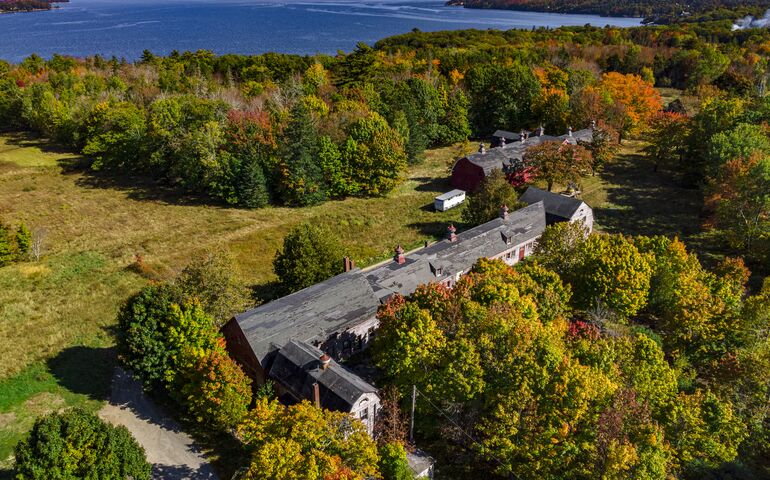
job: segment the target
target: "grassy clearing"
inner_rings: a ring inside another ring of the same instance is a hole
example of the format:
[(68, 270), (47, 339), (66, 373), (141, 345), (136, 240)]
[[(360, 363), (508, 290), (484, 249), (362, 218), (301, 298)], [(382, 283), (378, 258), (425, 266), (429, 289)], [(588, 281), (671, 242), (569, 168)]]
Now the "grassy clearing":
[[(460, 209), (437, 214), (432, 208), (433, 197), (449, 189), (445, 165), (451, 149), (429, 151), (425, 162), (412, 170), (404, 184), (385, 198), (335, 200), (316, 207), (300, 209), (270, 208), (249, 211), (201, 204), (195, 199), (172, 193), (157, 184), (136, 178), (114, 179), (92, 175), (78, 168), (80, 158), (70, 153), (52, 150), (46, 144), (24, 136), (0, 136), (0, 220), (13, 225), (22, 220), (32, 227), (42, 227), (48, 230), (46, 255), (40, 263), (21, 263), (0, 269), (0, 380), (0, 415), (0, 461), (8, 458), (14, 444), (39, 413), (71, 405), (88, 405), (106, 397), (113, 358), (108, 352), (113, 342), (110, 331), (120, 302), (150, 281), (128, 269), (137, 253), (161, 276), (170, 276), (182, 268), (193, 256), (209, 247), (224, 245), (238, 260), (239, 274), (250, 284), (263, 284), (274, 279), (271, 261), (286, 232), (302, 221), (326, 225), (339, 234), (360, 266), (388, 257), (397, 242), (409, 248), (443, 233), (448, 223), (459, 221)], [(51, 366), (76, 352), (71, 369), (56, 369)], [(88, 380), (85, 388), (72, 381), (75, 370)]]

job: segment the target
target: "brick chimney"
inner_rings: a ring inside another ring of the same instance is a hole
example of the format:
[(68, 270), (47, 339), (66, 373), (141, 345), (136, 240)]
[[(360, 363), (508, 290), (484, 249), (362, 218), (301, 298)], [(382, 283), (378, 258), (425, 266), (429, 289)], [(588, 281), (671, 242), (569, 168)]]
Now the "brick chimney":
[(505, 137), (500, 137), (499, 146), (500, 147), (504, 147), (506, 145), (506, 141)]
[(525, 141), (527, 137), (526, 132), (522, 129), (519, 135), (519, 140), (520, 142), (524, 142)]
[(538, 136), (543, 136), (544, 134), (544, 127), (541, 125), (538, 129)]
[(395, 250), (395, 252), (394, 261), (399, 264), (404, 264), (406, 260), (404, 254), (404, 250), (401, 245), (398, 245)]
[(500, 218), (504, 220), (507, 220), (509, 212), (509, 209), (506, 204), (503, 204), (500, 208)]
[(350, 257), (346, 256), (344, 257), (343, 258), (343, 270), (344, 272), (348, 272), (354, 269), (355, 267), (355, 263)]
[(478, 153), (484, 154), (486, 151), (485, 145), (482, 141), (479, 145)]
[(313, 397), (315, 406), (320, 409), (321, 408), (320, 395), (320, 389), (319, 385), (316, 381), (314, 384), (313, 382)]
[(324, 353), (324, 354), (320, 356), (319, 360), (320, 364), (322, 370), (326, 370), (331, 362), (331, 358), (328, 354)]
[(569, 137), (572, 137), (573, 135), (573, 130), (571, 126), (569, 127), (568, 128), (567, 133)]
[(456, 234), (456, 226), (455, 228), (453, 224), (449, 224), (451, 225), (447, 228), (447, 239), (451, 242), (455, 242), (457, 237)]

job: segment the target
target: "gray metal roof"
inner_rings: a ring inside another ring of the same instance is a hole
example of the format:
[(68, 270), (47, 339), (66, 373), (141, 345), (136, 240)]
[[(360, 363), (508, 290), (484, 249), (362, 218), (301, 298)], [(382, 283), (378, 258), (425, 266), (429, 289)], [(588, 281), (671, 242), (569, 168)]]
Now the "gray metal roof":
[[(515, 245), (533, 240), (541, 235), (546, 225), (546, 213), (544, 205), (540, 202), (509, 213), (506, 219), (498, 218), (458, 234), (454, 242), (443, 240), (409, 254), (403, 264), (391, 261), (364, 271), (357, 269), (336, 276), (312, 286), (235, 316), (255, 354), (265, 367), (267, 355), (292, 340), (309, 342), (326, 340), (331, 334), (346, 329), (375, 316), (379, 305), (394, 294), (409, 295), (420, 285), (432, 282), (441, 282), (460, 273), (465, 273), (481, 258), (495, 257)], [(506, 242), (505, 237), (510, 237), (511, 243)]]
[[(409, 254), (404, 264), (389, 262), (375, 269), (365, 272), (377, 298), (384, 300), (394, 293), (408, 295), (414, 292), (419, 285), (435, 282), (440, 282), (459, 273), (465, 273), (474, 265), (479, 258), (487, 258), (496, 256), (516, 245), (539, 237), (545, 228), (545, 208), (541, 202), (509, 213), (507, 219), (498, 218), (458, 234), (455, 242), (444, 240)], [(509, 245), (504, 238), (504, 233), (512, 239)], [(441, 275), (434, 274), (435, 268), (441, 268)]]
[(569, 220), (574, 215), (584, 202), (578, 199), (547, 191), (534, 187), (529, 187), (519, 199), (522, 203), (533, 204), (539, 202), (544, 203), (546, 214), (554, 215)]
[(548, 141), (562, 141), (566, 140), (573, 144), (577, 144), (578, 141), (591, 142), (593, 137), (593, 130), (589, 128), (573, 132), (572, 135), (567, 134), (559, 136), (541, 135), (537, 135), (531, 136), (524, 141), (516, 141), (508, 143), (504, 146), (489, 149), (483, 153), (479, 152), (469, 155), (466, 158), (472, 163), (481, 167), (484, 171), (484, 175), (489, 175), (493, 170), (507, 168), (521, 163), (527, 148)]
[(367, 281), (358, 268), (307, 288), (259, 306), (255, 308), (235, 316), (257, 358), (263, 362), (267, 354), (279, 348), (292, 339), (307, 341), (325, 339), (334, 332), (342, 330), (376, 314), (379, 303)]
[(314, 400), (313, 383), (319, 383), (319, 394), (321, 406), (326, 409), (347, 412), (355, 405), (362, 395), (369, 393), (376, 393), (377, 389), (332, 359), (326, 369), (321, 368), (320, 358), (324, 353), (317, 348), (302, 341), (291, 340), (279, 350), (270, 370), (270, 376), (279, 381), (281, 385), (290, 390), (293, 395), (301, 400)]
[(520, 133), (515, 133), (507, 131), (502, 130), (498, 130), (494, 132), (493, 137), (500, 138), (504, 138), (507, 140), (511, 140), (518, 141), (520, 136)]
[(447, 200), (459, 195), (462, 195), (466, 193), (464, 190), (456, 189), (450, 191), (439, 196), (435, 197), (435, 200)]

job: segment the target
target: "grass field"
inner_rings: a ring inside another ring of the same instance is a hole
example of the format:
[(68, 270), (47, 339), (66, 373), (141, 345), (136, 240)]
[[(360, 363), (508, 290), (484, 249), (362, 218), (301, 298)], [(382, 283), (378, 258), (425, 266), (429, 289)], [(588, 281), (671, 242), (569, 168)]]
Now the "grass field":
[[(117, 310), (123, 300), (149, 282), (129, 268), (137, 253), (161, 276), (170, 276), (181, 269), (190, 258), (209, 247), (223, 245), (236, 257), (240, 276), (250, 284), (263, 285), (273, 279), (271, 261), (286, 232), (299, 222), (306, 221), (330, 227), (340, 236), (354, 259), (362, 266), (389, 257), (396, 242), (410, 248), (443, 233), (449, 222), (459, 222), (461, 208), (438, 214), (432, 210), (432, 197), (449, 189), (446, 165), (454, 150), (448, 148), (429, 151), (425, 162), (410, 171), (407, 181), (385, 198), (339, 200), (304, 209), (268, 208), (253, 211), (206, 205), (193, 198), (178, 195), (145, 179), (100, 177), (81, 170), (78, 156), (50, 149), (46, 144), (25, 136), (0, 136), (0, 220), (13, 225), (23, 219), (29, 226), (47, 229), (47, 252), (40, 262), (17, 264), (0, 269), (0, 470), (8, 465), (13, 446), (30, 426), (36, 416), (66, 406), (78, 405), (96, 410), (107, 394), (114, 358), (111, 330)], [(639, 143), (627, 142), (619, 160), (599, 175), (583, 180), (583, 198), (594, 207), (599, 228), (613, 232), (678, 235), (710, 253), (711, 243), (698, 231), (699, 192), (680, 187), (669, 173), (653, 173), (651, 164), (637, 155)]]
[(191, 257), (209, 247), (221, 245), (230, 250), (238, 261), (239, 274), (250, 284), (264, 284), (273, 278), (271, 260), (287, 231), (302, 221), (325, 225), (335, 231), (349, 247), (348, 252), (361, 266), (389, 256), (396, 242), (410, 248), (443, 233), (448, 223), (459, 220), (460, 209), (439, 213), (432, 210), (432, 197), (447, 190), (446, 165), (450, 149), (430, 151), (425, 162), (411, 171), (407, 180), (387, 197), (336, 201), (305, 209), (269, 208), (252, 211), (205, 205), (141, 179), (111, 179), (94, 176), (77, 168), (80, 159), (70, 153), (49, 150), (45, 144), (24, 136), (0, 136), (0, 220), (13, 225), (22, 220), (32, 227), (44, 227), (48, 232), (46, 254), (40, 263), (21, 263), (0, 269), (0, 459), (7, 459), (15, 443), (31, 425), (35, 415), (66, 405), (85, 405), (95, 409), (94, 402), (106, 395), (114, 355), (107, 350), (113, 343), (110, 332), (120, 302), (149, 282), (128, 268), (139, 253), (154, 270), (168, 276), (181, 269)]

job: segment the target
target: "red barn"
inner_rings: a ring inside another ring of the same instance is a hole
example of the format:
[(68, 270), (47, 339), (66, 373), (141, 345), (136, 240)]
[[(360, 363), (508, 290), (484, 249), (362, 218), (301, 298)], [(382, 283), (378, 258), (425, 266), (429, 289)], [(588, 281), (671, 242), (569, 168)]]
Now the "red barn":
[[(544, 131), (541, 126), (532, 137), (521, 133), (520, 140), (511, 142), (501, 141), (500, 146), (487, 150), (482, 143), (478, 152), (462, 158), (455, 163), (452, 170), (451, 185), (455, 188), (471, 192), (476, 191), (485, 177), (495, 170), (501, 170), (510, 175), (513, 183), (522, 184), (528, 182), (532, 174), (531, 170), (526, 168), (523, 163), (523, 157), (528, 147), (547, 141), (560, 141), (575, 144), (579, 141), (591, 141), (593, 134), (592, 129), (586, 129), (575, 132), (569, 130), (566, 135), (556, 136), (544, 135)], [(503, 139), (508, 132), (496, 132), (496, 138)]]

